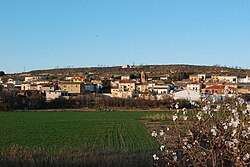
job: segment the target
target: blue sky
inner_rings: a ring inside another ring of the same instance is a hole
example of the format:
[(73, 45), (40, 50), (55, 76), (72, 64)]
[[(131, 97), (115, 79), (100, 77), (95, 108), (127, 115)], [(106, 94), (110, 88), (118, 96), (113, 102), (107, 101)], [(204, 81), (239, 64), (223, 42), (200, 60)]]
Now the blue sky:
[(231, 66), (240, 66), (244, 68), (250, 68), (250, 0), (0, 0), (0, 69), (7, 73), (11, 73), (27, 71), (38, 69), (45, 69), (59, 67), (86, 67), (102, 65), (147, 64), (188, 64), (211, 65), (217, 64)]

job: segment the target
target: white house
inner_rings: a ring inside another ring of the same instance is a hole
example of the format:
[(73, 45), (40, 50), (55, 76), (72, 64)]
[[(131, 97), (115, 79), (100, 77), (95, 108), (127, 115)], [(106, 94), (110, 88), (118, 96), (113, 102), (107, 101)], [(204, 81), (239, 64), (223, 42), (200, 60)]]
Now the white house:
[(121, 75), (121, 80), (130, 80), (130, 75), (123, 75), (122, 77)]
[(30, 77), (25, 77), (25, 78), (24, 82), (31, 82), (36, 81), (40, 78), (37, 76), (28, 76)]
[(161, 85), (156, 85), (154, 86), (152, 91), (157, 94), (167, 94), (168, 92), (169, 86), (167, 84), (163, 84)]
[(187, 89), (189, 90), (193, 90), (197, 92), (201, 92), (202, 84), (200, 83), (189, 83), (191, 84), (187, 84)]
[(199, 101), (200, 99), (200, 94), (198, 92), (191, 90), (183, 90), (173, 93), (173, 99), (177, 100), (178, 99), (184, 99), (194, 101)]
[(249, 79), (247, 78), (238, 78), (238, 83), (250, 83), (250, 77)]
[(250, 72), (248, 72), (248, 76), (247, 74), (246, 78), (238, 78), (238, 83), (250, 83)]
[(123, 81), (119, 81), (119, 85), (116, 87), (112, 87), (111, 89), (111, 93), (113, 97), (124, 98), (130, 98), (134, 97), (135, 94), (136, 84), (134, 81), (126, 80), (121, 80)]
[(123, 65), (122, 68), (130, 68), (130, 66), (128, 65)]
[(25, 82), (29, 82), (33, 81), (33, 77), (25, 77), (24, 83)]
[(46, 101), (50, 101), (60, 97), (62, 97), (60, 96), (64, 97), (68, 96), (67, 92), (59, 90), (55, 91), (46, 92)]
[(219, 81), (222, 82), (226, 82), (229, 83), (227, 82), (232, 83), (237, 83), (237, 76), (219, 76)]
[(71, 81), (73, 78), (73, 76), (66, 76), (65, 80), (67, 81)]
[(39, 81), (29, 82), (31, 83), (38, 84), (36, 85), (43, 84), (47, 84), (51, 82), (45, 80), (41, 81), (37, 80)]
[(133, 81), (127, 80), (123, 80), (119, 82), (119, 87), (124, 89), (124, 91), (135, 91), (136, 85), (137, 84)]
[(168, 80), (169, 79), (169, 75), (165, 75), (167, 76), (162, 76), (161, 75), (160, 80)]
[(233, 83), (237, 83), (237, 76), (224, 76), (216, 75), (212, 75), (211, 78), (213, 82), (218, 82)]

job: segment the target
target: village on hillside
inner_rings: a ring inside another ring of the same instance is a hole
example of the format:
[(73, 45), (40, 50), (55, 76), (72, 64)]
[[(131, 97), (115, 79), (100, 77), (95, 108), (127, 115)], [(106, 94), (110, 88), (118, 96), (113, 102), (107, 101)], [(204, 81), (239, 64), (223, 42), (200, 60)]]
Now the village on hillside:
[[(23, 74), (23, 81), (14, 77), (5, 78), (0, 76), (0, 91), (16, 91), (21, 96), (29, 96), (33, 93), (39, 94), (47, 101), (51, 101), (58, 98), (72, 99), (79, 98), (83, 95), (88, 94), (97, 94), (109, 97), (128, 99), (138, 99), (161, 100), (167, 97), (171, 98), (175, 100), (184, 99), (191, 101), (199, 101), (201, 96), (203, 96), (210, 100), (219, 101), (224, 99), (225, 95), (229, 97), (233, 97), (237, 95), (240, 95), (247, 100), (249, 100), (250, 90), (250, 72), (243, 78), (238, 78), (238, 76), (234, 76), (220, 75), (216, 74), (208, 76), (205, 74), (194, 73), (189, 75), (187, 79), (177, 80), (173, 80), (168, 76), (170, 75), (150, 77), (143, 71), (136, 77), (134, 74), (124, 75), (109, 75), (111, 76), (103, 75), (96, 78), (90, 73), (86, 75), (77, 75), (67, 76), (63, 79), (54, 78), (53, 80), (48, 80), (48, 77), (44, 76), (31, 76), (31, 74)], [(126, 66), (125, 68), (130, 68)]]

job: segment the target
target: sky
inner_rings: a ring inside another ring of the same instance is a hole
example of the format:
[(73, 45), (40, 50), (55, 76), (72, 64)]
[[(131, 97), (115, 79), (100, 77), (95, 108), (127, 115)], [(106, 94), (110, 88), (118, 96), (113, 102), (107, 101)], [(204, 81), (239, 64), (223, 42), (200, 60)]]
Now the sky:
[(129, 64), (130, 65), (171, 64), (218, 65), (234, 67), (239, 66), (243, 68), (250, 68), (250, 0), (0, 0), (0, 71), (7, 73), (16, 73), (33, 70), (70, 67), (112, 66)]

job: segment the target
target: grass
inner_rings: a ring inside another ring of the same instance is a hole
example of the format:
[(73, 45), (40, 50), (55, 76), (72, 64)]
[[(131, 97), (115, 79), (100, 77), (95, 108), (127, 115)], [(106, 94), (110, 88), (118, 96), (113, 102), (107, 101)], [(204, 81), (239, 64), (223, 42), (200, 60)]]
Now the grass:
[(35, 147), (48, 149), (55, 148), (53, 149), (62, 148), (75, 148), (79, 147), (92, 148), (103, 150), (107, 149), (116, 151), (133, 152), (138, 152), (149, 151), (158, 148), (159, 144), (153, 139), (142, 124), (137, 120), (149, 114), (149, 112), (2, 112), (0, 115), (0, 147), (2, 150), (7, 149), (16, 144), (22, 147), (36, 148)]
[(72, 167), (83, 166), (98, 167), (119, 166), (123, 167), (130, 166), (153, 166), (152, 153), (159, 149), (159, 144), (149, 133), (145, 127), (140, 121), (141, 118), (157, 112), (0, 112), (0, 166), (15, 167), (51, 166), (56, 167), (67, 166)]

